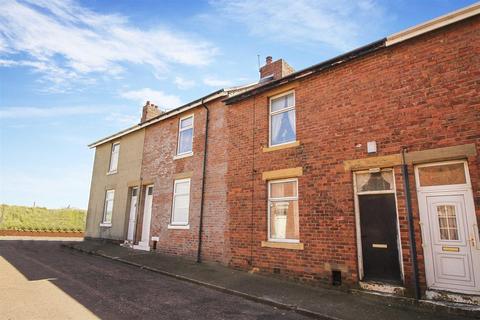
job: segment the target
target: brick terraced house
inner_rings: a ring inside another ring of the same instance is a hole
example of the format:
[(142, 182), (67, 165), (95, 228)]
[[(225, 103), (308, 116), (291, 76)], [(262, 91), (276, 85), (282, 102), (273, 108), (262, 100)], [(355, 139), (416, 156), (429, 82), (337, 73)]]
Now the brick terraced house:
[[(182, 107), (150, 117), (148, 103), (141, 124), (90, 145), (96, 152), (88, 216), (87, 236), (121, 240), (137, 249), (149, 250), (218, 262), (234, 267), (295, 279), (314, 285), (340, 285), (415, 297), (444, 298), (480, 304), (480, 80), (480, 3), (471, 6), (411, 28), (324, 62), (296, 72), (282, 59), (273, 62), (270, 56), (260, 71), (260, 81), (254, 85), (217, 91)], [(108, 169), (118, 159), (118, 175), (128, 163), (132, 163), (132, 174), (113, 181)], [(135, 145), (123, 143), (138, 134)]]

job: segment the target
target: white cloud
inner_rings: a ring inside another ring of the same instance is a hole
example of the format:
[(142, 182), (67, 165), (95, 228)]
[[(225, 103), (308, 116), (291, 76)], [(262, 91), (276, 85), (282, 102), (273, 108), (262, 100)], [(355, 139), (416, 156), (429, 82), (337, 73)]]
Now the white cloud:
[(22, 120), (39, 119), (51, 119), (54, 121), (44, 122), (43, 123), (51, 127), (62, 125), (62, 122), (54, 119), (79, 116), (86, 116), (90, 115), (95, 116), (101, 116), (109, 124), (119, 125), (123, 126), (128, 125), (132, 125), (138, 122), (140, 118), (140, 113), (137, 106), (134, 108), (116, 105), (112, 106), (100, 105), (102, 106), (73, 106), (51, 107), (4, 107), (0, 108), (0, 120), (18, 120), (13, 123), (9, 123), (8, 127), (14, 129), (21, 129), (29, 126), (21, 122)]
[(335, 1), (323, 0), (267, 0), (263, 1), (251, 0), (210, 0), (211, 4), (223, 18), (244, 24), (251, 34), (265, 38), (290, 43), (321, 43), (342, 51), (350, 49), (364, 43), (364, 34), (371, 34), (375, 31), (381, 30), (381, 26), (385, 19), (384, 9), (374, 0), (339, 0)]
[(129, 126), (139, 122), (141, 114), (139, 112), (138, 115), (123, 114), (121, 113), (113, 112), (105, 116), (105, 119), (108, 124), (109, 123), (114, 122), (115, 124), (119, 124), (127, 126)]
[(214, 87), (218, 87), (220, 88), (232, 86), (233, 82), (231, 80), (223, 79), (219, 79), (215, 77), (209, 76), (208, 76), (203, 79), (203, 83), (208, 86)]
[(175, 85), (180, 89), (184, 90), (189, 89), (195, 86), (196, 84), (197, 83), (193, 80), (186, 79), (182, 77), (178, 76), (176, 76), (174, 80)]
[(67, 168), (49, 167), (48, 170), (36, 171), (31, 169), (27, 172), (23, 171), (8, 170), (5, 168), (0, 168), (0, 178), (2, 182), (0, 185), (0, 203), (27, 205), (32, 205), (34, 201), (39, 206), (48, 206), (54, 208), (65, 207), (69, 205), (79, 208), (86, 208), (88, 204), (88, 194), (91, 169), (88, 165), (77, 165), (75, 167)]
[(16, 63), (2, 63), (3, 66), (15, 65), (26, 66), (44, 74), (47, 80), (55, 83), (70, 82), (87, 77), (93, 72), (116, 76), (124, 71), (125, 63), (152, 65), (155, 74), (160, 74), (168, 69), (170, 65), (175, 63), (187, 65), (200, 66), (208, 64), (218, 51), (212, 44), (189, 35), (162, 27), (157, 27), (147, 30), (138, 29), (131, 24), (126, 17), (120, 15), (95, 13), (72, 0), (0, 1), (0, 54), (7, 55), (23, 54), (27, 57)]
[(158, 106), (162, 109), (170, 109), (181, 105), (181, 101), (179, 97), (175, 95), (170, 95), (165, 93), (161, 91), (154, 90), (150, 88), (141, 88), (143, 89), (121, 92), (120, 95), (123, 98), (135, 101), (140, 105), (144, 105), (146, 101), (150, 101)]
[(0, 119), (14, 119), (37, 118), (46, 118), (57, 117), (70, 116), (92, 114), (96, 114), (106, 112), (102, 109), (98, 109), (90, 107), (77, 106), (75, 107), (48, 107), (44, 108), (36, 107), (2, 107), (0, 110)]

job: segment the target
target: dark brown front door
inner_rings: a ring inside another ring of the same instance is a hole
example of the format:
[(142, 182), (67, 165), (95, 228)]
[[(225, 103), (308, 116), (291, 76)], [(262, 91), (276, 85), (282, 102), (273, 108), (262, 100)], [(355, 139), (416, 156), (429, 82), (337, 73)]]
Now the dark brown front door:
[(400, 282), (401, 280), (397, 241), (397, 228), (395, 198), (394, 194), (369, 194), (367, 195), (359, 195), (360, 222), (361, 228), (362, 250), (364, 274), (364, 280), (372, 280), (392, 282)]

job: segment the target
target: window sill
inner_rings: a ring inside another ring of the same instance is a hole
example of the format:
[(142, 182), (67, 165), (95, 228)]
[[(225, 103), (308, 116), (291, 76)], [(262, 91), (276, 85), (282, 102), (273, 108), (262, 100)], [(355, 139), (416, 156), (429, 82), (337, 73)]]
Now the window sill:
[(270, 152), (274, 151), (279, 150), (296, 147), (300, 145), (300, 140), (299, 142), (298, 140), (293, 142), (279, 145), (268, 147), (263, 147), (263, 152)]
[(193, 156), (193, 152), (191, 152), (187, 153), (178, 155), (176, 155), (172, 158), (175, 160), (184, 158)]
[(100, 223), (100, 227), (110, 227), (113, 225), (110, 223), (102, 223), (104, 222)]
[(262, 241), (261, 244), (262, 247), (274, 248), (278, 248), (296, 250), (304, 250), (304, 244), (299, 242), (280, 242), (266, 241)]
[(167, 228), (170, 229), (190, 229), (190, 226), (188, 225), (171, 225), (169, 224)]
[(107, 172), (106, 176), (107, 175), (112, 175), (117, 173), (117, 171), (110, 171), (112, 172)]

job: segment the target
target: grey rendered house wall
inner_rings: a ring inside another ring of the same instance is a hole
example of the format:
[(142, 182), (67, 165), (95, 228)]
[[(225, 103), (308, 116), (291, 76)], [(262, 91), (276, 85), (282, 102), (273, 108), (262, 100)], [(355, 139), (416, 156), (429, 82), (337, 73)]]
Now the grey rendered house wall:
[[(111, 141), (96, 147), (89, 201), (87, 215), (86, 231), (85, 236), (91, 238), (101, 238), (117, 240), (124, 240), (126, 235), (127, 215), (131, 187), (140, 185), (140, 181), (144, 136), (144, 128), (124, 136), (116, 140)], [(112, 223), (111, 227), (104, 227), (100, 226), (103, 218), (106, 190), (115, 189), (113, 208)], [(112, 144), (120, 141), (120, 148), (117, 173), (111, 174), (107, 174), (109, 168)]]

